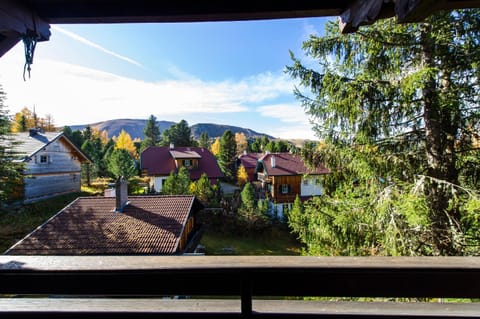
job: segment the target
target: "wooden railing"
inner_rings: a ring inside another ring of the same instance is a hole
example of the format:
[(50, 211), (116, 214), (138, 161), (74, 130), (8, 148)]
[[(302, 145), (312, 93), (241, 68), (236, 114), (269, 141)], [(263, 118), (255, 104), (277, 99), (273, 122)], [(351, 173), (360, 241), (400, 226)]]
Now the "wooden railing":
[[(469, 302), (444, 302), (450, 298), (467, 298), (462, 301), (480, 297), (480, 257), (430, 257), (408, 258), (380, 257), (290, 257), (284, 256), (266, 257), (250, 256), (15, 256), (0, 256), (0, 318), (173, 318), (213, 317), (218, 318), (247, 317), (272, 318), (283, 317), (334, 318), (427, 318), (480, 317), (480, 304)], [(394, 298), (433, 298), (433, 302), (373, 302), (305, 301), (295, 297), (375, 297)]]

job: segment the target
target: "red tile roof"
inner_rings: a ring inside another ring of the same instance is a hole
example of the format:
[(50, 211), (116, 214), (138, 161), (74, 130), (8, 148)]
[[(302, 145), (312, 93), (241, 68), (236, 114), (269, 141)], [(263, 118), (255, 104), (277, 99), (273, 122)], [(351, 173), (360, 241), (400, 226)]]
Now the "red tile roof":
[[(147, 175), (152, 176), (164, 176), (168, 175), (173, 171), (177, 171), (175, 163), (174, 157), (183, 159), (188, 158), (198, 158), (199, 163), (198, 168), (194, 168), (189, 171), (191, 180), (198, 180), (204, 172), (211, 179), (218, 179), (224, 176), (219, 167), (216, 159), (212, 153), (207, 149), (199, 147), (175, 147), (173, 150), (168, 147), (149, 147), (142, 152), (141, 157), (141, 169), (147, 171)], [(201, 157), (190, 157), (195, 156), (194, 153)], [(191, 156), (189, 157), (179, 157), (181, 156)]]
[(180, 238), (190, 214), (203, 206), (193, 196), (130, 196), (128, 204), (122, 212), (114, 212), (115, 204), (115, 197), (80, 197), (7, 251), (6, 254), (15, 255), (103, 255), (126, 254), (156, 254), (160, 255), (177, 253)]
[[(315, 175), (322, 174), (328, 174), (329, 170), (322, 165), (312, 169), (307, 167), (302, 159), (300, 155), (298, 155), (287, 153), (273, 153), (269, 154), (266, 154), (259, 159), (259, 162), (263, 163), (264, 168), (265, 172), (268, 176), (283, 176), (290, 175), (311, 174)], [(276, 166), (272, 167), (272, 158), (274, 158), (275, 165)]]

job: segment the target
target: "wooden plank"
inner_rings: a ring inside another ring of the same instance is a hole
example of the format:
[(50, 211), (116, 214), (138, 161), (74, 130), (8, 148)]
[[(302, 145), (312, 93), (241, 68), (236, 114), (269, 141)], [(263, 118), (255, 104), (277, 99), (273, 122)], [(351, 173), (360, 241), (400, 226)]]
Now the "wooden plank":
[(250, 284), (253, 296), (337, 296), (360, 297), (436, 297), (475, 298), (480, 297), (480, 259), (472, 257), (355, 257), (217, 256), (33, 256), (0, 256), (0, 294), (25, 294), (136, 295), (225, 295), (240, 296), (246, 282)]
[[(169, 314), (173, 316), (183, 314), (192, 316), (199, 315), (206, 315), (231, 317), (240, 315), (240, 301), (236, 299), (163, 299), (128, 298), (124, 299), (100, 298), (96, 299), (91, 298), (3, 298), (0, 301), (0, 316), (5, 315), (9, 317), (13, 314), (64, 314), (68, 313), (78, 316), (82, 314), (94, 314), (98, 316), (102, 314), (121, 315), (128, 315), (133, 318), (156, 314), (164, 316)], [(462, 303), (388, 302), (336, 302), (293, 300), (253, 300), (253, 316), (258, 317), (302, 316), (331, 317), (348, 317), (403, 318), (408, 317), (437, 318), (478, 318), (480, 314), (480, 303)]]

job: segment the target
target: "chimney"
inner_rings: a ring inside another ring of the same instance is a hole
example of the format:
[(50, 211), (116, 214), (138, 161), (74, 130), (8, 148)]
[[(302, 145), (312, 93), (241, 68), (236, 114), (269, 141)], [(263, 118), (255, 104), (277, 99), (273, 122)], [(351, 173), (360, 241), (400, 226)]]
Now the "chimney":
[(272, 154), (271, 159), (271, 167), (274, 168), (276, 167), (276, 160), (274, 156)]
[(128, 191), (127, 180), (122, 176), (117, 179), (115, 186), (115, 212), (123, 212), (123, 209), (129, 204), (128, 197)]
[(170, 143), (169, 147), (172, 151), (174, 148), (174, 143)]

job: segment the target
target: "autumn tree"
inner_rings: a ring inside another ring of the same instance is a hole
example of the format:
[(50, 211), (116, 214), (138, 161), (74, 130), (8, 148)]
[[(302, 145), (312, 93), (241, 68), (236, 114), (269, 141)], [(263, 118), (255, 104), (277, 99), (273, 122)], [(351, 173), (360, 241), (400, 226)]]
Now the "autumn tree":
[(128, 151), (132, 156), (136, 157), (137, 155), (137, 151), (132, 139), (129, 133), (122, 129), (122, 130), (117, 138), (117, 140), (115, 146), (116, 149), (124, 149)]
[(245, 185), (248, 181), (248, 174), (244, 166), (242, 165), (240, 165), (237, 171), (236, 178), (237, 176), (237, 183), (240, 187), (241, 186)]
[(220, 150), (220, 138), (216, 138), (214, 144), (213, 142), (210, 148), (210, 149), (212, 153), (215, 157), (218, 157)]
[(236, 149), (237, 155), (239, 155), (243, 153), (245, 151), (247, 151), (248, 145), (248, 141), (244, 133), (242, 132), (238, 133), (238, 131), (235, 135)]
[(236, 175), (235, 163), (236, 161), (236, 144), (234, 136), (230, 130), (226, 130), (222, 135), (220, 141), (220, 145), (218, 157), (218, 162), (221, 169), (225, 176), (228, 180), (233, 181)]
[(156, 117), (152, 114), (147, 121), (144, 130), (144, 139), (141, 144), (141, 148), (140, 149), (142, 150), (150, 146), (154, 146), (158, 145), (161, 139), (161, 135), (159, 126), (158, 126)]
[[(381, 198), (392, 207), (390, 212), (397, 211), (408, 226), (408, 215), (397, 207), (415, 191), (416, 196), (414, 202), (426, 199), (427, 219), (417, 218), (424, 223), (423, 242), (412, 241), (410, 247), (431, 247), (422, 251), (428, 254), (463, 254), (466, 246), (458, 240), (463, 230), (462, 223), (464, 209), (459, 204), (457, 193), (460, 180), (459, 159), (464, 151), (471, 151), (472, 126), (478, 130), (480, 123), (479, 95), (480, 35), (480, 11), (476, 9), (437, 13), (420, 23), (410, 24), (398, 24), (392, 19), (381, 20), (350, 35), (341, 35), (337, 23), (327, 23), (325, 36), (312, 36), (302, 45), (306, 55), (318, 61), (317, 68), (307, 66), (292, 55), (293, 63), (286, 71), (300, 83), (295, 93), (310, 117), (314, 118), (314, 130), (329, 146), (316, 158), (327, 163), (334, 173), (337, 186), (337, 205), (342, 201), (345, 205), (343, 211), (355, 209), (352, 203), (367, 198), (372, 201)], [(361, 187), (353, 192), (362, 192), (361, 196), (352, 194), (353, 180)], [(323, 206), (336, 210), (325, 197)], [(352, 234), (360, 230), (353, 227), (342, 231)], [(331, 210), (330, 215), (335, 216), (341, 212)], [(364, 215), (357, 212), (350, 220)], [(411, 253), (410, 249), (404, 249), (402, 253)], [(332, 224), (331, 230), (340, 229)], [(353, 222), (349, 225), (361, 225)]]
[(11, 131), (14, 132), (25, 132), (29, 130), (31, 128), (35, 127), (35, 123), (33, 115), (33, 112), (31, 111), (26, 107), (23, 107), (20, 112), (15, 113), (11, 127)]

